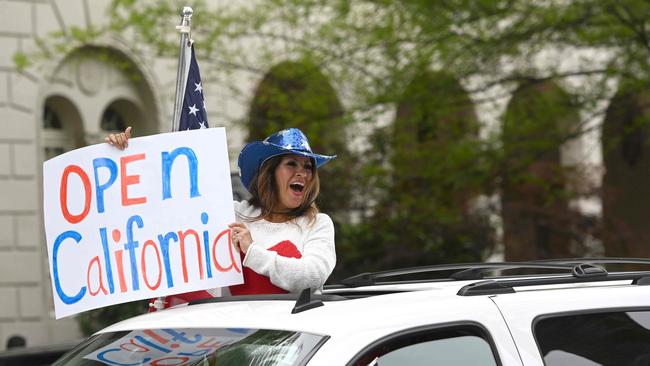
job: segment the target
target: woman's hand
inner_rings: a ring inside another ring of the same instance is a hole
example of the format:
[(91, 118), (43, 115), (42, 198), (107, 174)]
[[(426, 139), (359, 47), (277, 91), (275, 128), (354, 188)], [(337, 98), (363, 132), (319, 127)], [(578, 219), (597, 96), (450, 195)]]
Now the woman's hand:
[(128, 140), (131, 136), (131, 125), (125, 129), (125, 131), (121, 133), (113, 133), (106, 137), (105, 136), (105, 141), (123, 151), (128, 145)]
[(231, 229), (231, 234), (232, 242), (237, 249), (241, 251), (245, 254), (250, 246), (253, 242), (253, 240), (249, 230), (244, 223), (232, 223), (227, 226)]

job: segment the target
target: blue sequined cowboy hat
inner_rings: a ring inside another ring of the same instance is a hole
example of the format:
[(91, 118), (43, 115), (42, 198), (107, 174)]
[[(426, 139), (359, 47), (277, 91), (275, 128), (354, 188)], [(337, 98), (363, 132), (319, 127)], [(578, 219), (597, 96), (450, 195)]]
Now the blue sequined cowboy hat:
[(318, 168), (336, 157), (336, 155), (330, 156), (317, 154), (313, 153), (310, 146), (307, 138), (302, 131), (296, 128), (290, 128), (276, 132), (262, 141), (255, 141), (248, 144), (241, 150), (238, 160), (239, 173), (241, 181), (246, 189), (250, 190), (250, 185), (262, 164), (269, 159), (276, 156), (288, 154), (295, 154), (305, 156), (312, 158), (317, 168)]

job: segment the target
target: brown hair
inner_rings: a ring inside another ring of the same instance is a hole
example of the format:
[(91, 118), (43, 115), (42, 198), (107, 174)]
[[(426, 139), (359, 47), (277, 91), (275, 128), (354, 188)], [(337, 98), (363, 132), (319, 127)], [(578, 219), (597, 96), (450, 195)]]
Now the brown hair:
[(310, 223), (314, 221), (316, 216), (319, 212), (315, 201), (319, 193), (320, 185), (317, 169), (315, 163), (312, 158), (312, 176), (305, 188), (305, 195), (303, 201), (300, 206), (285, 212), (281, 212), (275, 211), (280, 199), (277, 190), (277, 184), (275, 178), (275, 171), (278, 166), (286, 154), (271, 157), (263, 163), (252, 180), (249, 190), (252, 196), (249, 200), (249, 204), (261, 210), (260, 215), (251, 219), (256, 220), (267, 219), (274, 214), (281, 214), (286, 216), (290, 220), (303, 216), (307, 217)]

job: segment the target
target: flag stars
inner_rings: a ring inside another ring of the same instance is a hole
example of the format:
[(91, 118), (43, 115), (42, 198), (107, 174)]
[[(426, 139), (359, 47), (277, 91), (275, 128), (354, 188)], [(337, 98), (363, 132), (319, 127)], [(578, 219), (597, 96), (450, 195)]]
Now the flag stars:
[(196, 104), (195, 104), (189, 107), (189, 114), (191, 114), (195, 116), (196, 116), (196, 112), (198, 112), (198, 109), (196, 108)]
[(207, 122), (202, 121), (204, 122), (199, 122), (200, 127), (198, 128), (203, 129), (207, 128), (206, 123)]
[(194, 89), (195, 93), (197, 91), (201, 93), (202, 93), (202, 87), (201, 82), (197, 83), (193, 83), (195, 84), (195, 91)]

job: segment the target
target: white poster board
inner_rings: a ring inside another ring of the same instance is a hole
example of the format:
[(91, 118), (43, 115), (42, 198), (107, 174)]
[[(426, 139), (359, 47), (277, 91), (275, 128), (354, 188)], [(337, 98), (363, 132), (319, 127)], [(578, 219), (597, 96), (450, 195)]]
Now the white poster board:
[(208, 358), (221, 348), (232, 344), (254, 333), (257, 330), (245, 329), (206, 329), (154, 329), (133, 331), (119, 339), (83, 357), (83, 358), (109, 365), (182, 365), (192, 364), (199, 360)]
[(242, 283), (240, 256), (231, 244), (227, 225), (235, 221), (225, 128), (210, 128), (129, 139), (129, 147), (123, 151), (105, 143), (74, 150), (47, 161), (43, 165), (44, 218), (56, 319), (83, 311), (114, 304)]

